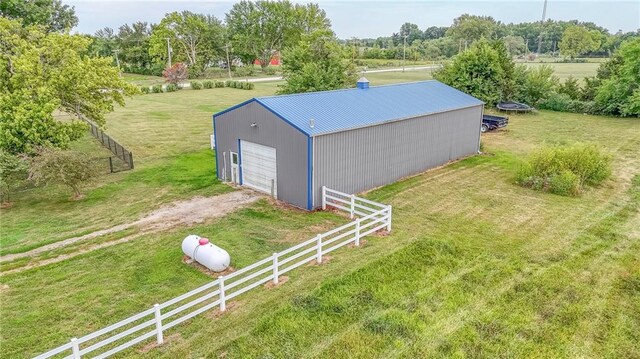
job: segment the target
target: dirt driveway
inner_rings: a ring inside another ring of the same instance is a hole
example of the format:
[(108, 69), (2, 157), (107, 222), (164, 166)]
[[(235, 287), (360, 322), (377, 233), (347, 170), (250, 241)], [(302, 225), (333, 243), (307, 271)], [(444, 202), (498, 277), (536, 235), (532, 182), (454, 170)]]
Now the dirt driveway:
[(0, 263), (8, 262), (27, 257), (31, 257), (76, 243), (85, 241), (105, 235), (125, 230), (137, 226), (140, 230), (135, 234), (117, 240), (99, 244), (76, 252), (37, 262), (36, 264), (18, 268), (14, 270), (5, 272), (3, 274), (20, 271), (37, 266), (57, 262), (93, 250), (110, 246), (128, 241), (146, 234), (157, 232), (179, 226), (201, 223), (207, 220), (220, 217), (253, 203), (264, 196), (252, 191), (242, 190), (211, 197), (195, 197), (188, 200), (176, 201), (153, 212), (136, 221), (119, 225), (106, 229), (97, 231), (81, 236), (70, 238), (21, 253), (10, 254), (0, 257)]

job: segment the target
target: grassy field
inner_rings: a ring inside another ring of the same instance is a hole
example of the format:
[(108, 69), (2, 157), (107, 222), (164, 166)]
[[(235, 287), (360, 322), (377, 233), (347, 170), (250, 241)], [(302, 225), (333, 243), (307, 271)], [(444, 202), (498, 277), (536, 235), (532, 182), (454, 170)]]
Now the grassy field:
[(554, 74), (562, 81), (566, 80), (570, 75), (577, 79), (582, 79), (585, 77), (592, 77), (597, 74), (597, 70), (600, 64), (596, 62), (578, 63), (550, 63), (528, 62), (524, 64), (531, 68), (535, 68), (546, 65), (551, 66), (554, 70)]
[[(512, 116), (509, 130), (485, 135), (483, 142), (487, 153), (375, 190), (368, 197), (394, 206), (394, 231), (391, 236), (370, 238), (364, 248), (337, 251), (328, 265), (295, 270), (286, 284), (273, 290), (258, 290), (240, 298), (223, 317), (204, 316), (175, 329), (164, 347), (147, 351), (136, 349), (125, 353), (123, 357), (283, 357), (485, 357), (489, 356), (552, 357), (632, 357), (640, 355), (637, 345), (640, 328), (640, 212), (640, 123), (635, 120), (543, 112), (536, 115)], [(327, 213), (306, 214), (260, 202), (251, 207), (212, 222), (140, 239), (48, 266), (0, 277), (3, 289), (2, 342), (0, 357), (10, 357), (36, 354), (78, 336), (206, 282), (209, 278), (182, 263), (178, 242), (188, 233), (204, 233), (230, 251), (234, 259), (233, 265), (238, 268), (344, 220)], [(614, 176), (610, 181), (576, 199), (534, 192), (511, 183), (520, 158), (537, 146), (575, 141), (596, 142), (614, 155)]]
[[(394, 206), (394, 232), (387, 237), (370, 237), (363, 248), (338, 250), (328, 265), (303, 267), (291, 273), (289, 282), (274, 289), (259, 289), (232, 301), (228, 315), (204, 315), (167, 332), (167, 345), (147, 351), (137, 347), (120, 357), (210, 358), (389, 357), (640, 357), (640, 329), (640, 122), (635, 120), (542, 111), (537, 114), (513, 116), (507, 130), (483, 135), (485, 153), (375, 190), (366, 196)], [(237, 269), (345, 221), (330, 213), (307, 213), (261, 201), (229, 215), (197, 225), (178, 227), (107, 248), (91, 251), (67, 260), (13, 274), (0, 274), (0, 357), (23, 357), (37, 354), (205, 283), (210, 278), (183, 263), (179, 243), (190, 232), (205, 235), (229, 251)], [(85, 200), (71, 202), (63, 189), (51, 188), (20, 193), (13, 208), (2, 210), (2, 254), (17, 252), (133, 220), (169, 201), (232, 191), (214, 179), (214, 157), (208, 147), (212, 113), (253, 96), (272, 94), (278, 83), (258, 83), (254, 91), (218, 89), (137, 96), (108, 117), (108, 132), (136, 153), (136, 170), (101, 177), (89, 186)], [(615, 158), (613, 179), (575, 199), (530, 191), (513, 185), (514, 172), (526, 154), (541, 145), (577, 142), (598, 143)], [(429, 72), (367, 74), (373, 84), (427, 79)], [(105, 152), (88, 136), (74, 146), (97, 157)], [(41, 255), (42, 259), (85, 249), (87, 242)], [(135, 228), (94, 240), (106, 243), (136, 232)], [(2, 271), (30, 264), (30, 259), (3, 264)]]

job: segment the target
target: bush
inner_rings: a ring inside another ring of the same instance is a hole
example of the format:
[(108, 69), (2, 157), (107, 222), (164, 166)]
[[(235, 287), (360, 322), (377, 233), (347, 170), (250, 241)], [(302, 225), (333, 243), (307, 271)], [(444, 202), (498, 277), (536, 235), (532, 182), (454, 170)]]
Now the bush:
[(187, 66), (182, 63), (175, 63), (174, 65), (164, 70), (162, 74), (166, 81), (172, 84), (177, 84), (183, 81), (188, 78), (188, 71)]
[(263, 73), (267, 75), (275, 75), (276, 73), (276, 68), (270, 66), (268, 67), (263, 69), (262, 72)]
[(190, 84), (191, 89), (195, 90), (199, 90), (203, 88), (203, 84), (200, 82), (195, 81), (191, 81)]
[(27, 180), (27, 166), (24, 159), (18, 156), (9, 153), (1, 149), (0, 150), (0, 202), (5, 203), (9, 202), (11, 192), (24, 182)]
[(180, 87), (176, 84), (172, 83), (167, 85), (166, 86), (166, 92), (174, 92), (180, 89)]
[(80, 185), (98, 174), (96, 167), (91, 165), (91, 160), (85, 155), (78, 152), (58, 150), (56, 149), (43, 148), (38, 151), (38, 155), (31, 160), (30, 178), (38, 184), (60, 184), (69, 187), (73, 192), (73, 199), (78, 199), (82, 197)]
[(150, 93), (151, 91), (150, 87), (148, 86), (142, 86), (140, 87), (141, 93), (146, 94)]
[(577, 145), (541, 149), (531, 154), (525, 164), (520, 168), (516, 177), (516, 183), (522, 186), (566, 196), (578, 196), (585, 186), (597, 186), (611, 175), (611, 157), (602, 153), (601, 149), (593, 145), (575, 144)]
[(210, 89), (214, 87), (214, 82), (210, 80), (206, 80), (205, 82), (204, 80), (202, 84), (205, 89)]
[(247, 65), (249, 66), (245, 66), (236, 68), (235, 72), (238, 77), (245, 77), (254, 76), (255, 74), (255, 69), (253, 65)]
[(163, 88), (162, 85), (154, 85), (152, 88), (152, 92), (155, 93), (161, 93), (163, 92)]
[(572, 100), (568, 95), (564, 94), (553, 93), (553, 94), (549, 96), (546, 100), (543, 101), (537, 106), (541, 109), (545, 109), (549, 110), (567, 112), (570, 108)]
[(221, 88), (225, 87), (225, 82), (223, 81), (215, 81), (215, 87), (217, 88)]
[(579, 195), (580, 191), (580, 180), (579, 176), (572, 172), (568, 170), (562, 170), (560, 173), (552, 175), (549, 179), (549, 191), (554, 194), (566, 196), (575, 196)]

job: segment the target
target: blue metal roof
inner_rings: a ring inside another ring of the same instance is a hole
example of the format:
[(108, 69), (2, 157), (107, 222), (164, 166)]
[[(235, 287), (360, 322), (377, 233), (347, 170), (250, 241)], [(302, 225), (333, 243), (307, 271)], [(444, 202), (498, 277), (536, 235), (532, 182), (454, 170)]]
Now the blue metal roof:
[[(336, 132), (434, 113), (480, 105), (485, 104), (480, 100), (435, 80), (370, 87), (366, 89), (357, 88), (340, 90), (263, 97), (255, 98), (255, 100), (298, 129), (310, 136)], [(313, 122), (313, 128), (309, 125)]]

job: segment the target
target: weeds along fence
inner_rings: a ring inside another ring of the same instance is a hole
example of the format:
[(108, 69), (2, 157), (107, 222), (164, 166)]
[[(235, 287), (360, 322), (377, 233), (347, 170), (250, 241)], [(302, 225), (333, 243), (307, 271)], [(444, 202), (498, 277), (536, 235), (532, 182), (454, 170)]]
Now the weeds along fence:
[(322, 209), (332, 208), (348, 212), (353, 221), (333, 229), (254, 263), (175, 298), (153, 306), (146, 310), (114, 324), (84, 336), (72, 339), (66, 344), (35, 357), (37, 359), (60, 357), (77, 359), (90, 355), (95, 358), (105, 358), (154, 337), (158, 345), (163, 344), (165, 333), (172, 328), (185, 322), (198, 315), (214, 309), (224, 312), (229, 301), (253, 289), (270, 282), (277, 286), (281, 276), (303, 265), (313, 262), (322, 263), (324, 255), (350, 244), (358, 247), (362, 238), (377, 231), (385, 229), (391, 232), (392, 207), (362, 198), (323, 187), (322, 194)]
[[(102, 145), (110, 150), (114, 155), (120, 159), (127, 165), (127, 169), (133, 169), (134, 167), (133, 156), (132, 152), (128, 150), (121, 145), (98, 127), (94, 122), (87, 119), (83, 120), (89, 124), (91, 134), (100, 141)], [(113, 159), (110, 156), (107, 161), (111, 172), (116, 172)]]

